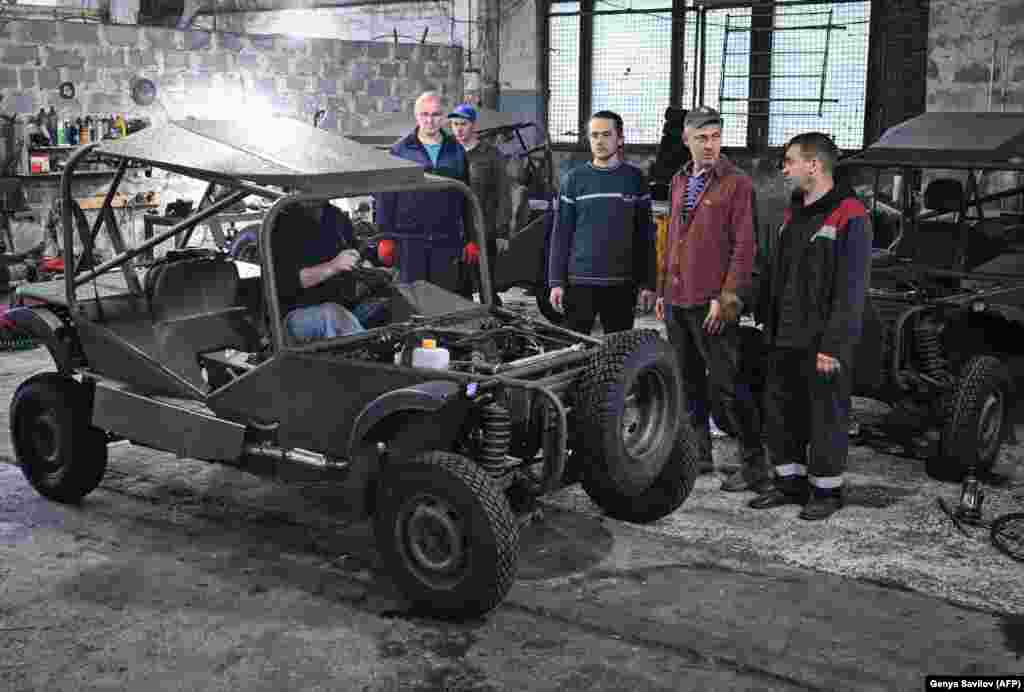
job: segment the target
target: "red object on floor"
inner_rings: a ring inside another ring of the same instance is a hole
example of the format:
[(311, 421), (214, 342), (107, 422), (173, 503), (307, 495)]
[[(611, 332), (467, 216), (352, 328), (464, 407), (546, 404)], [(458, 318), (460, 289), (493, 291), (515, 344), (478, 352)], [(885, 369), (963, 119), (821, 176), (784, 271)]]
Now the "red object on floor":
[(44, 258), (41, 264), (43, 270), (53, 272), (63, 272), (65, 268), (63, 257), (54, 257), (50, 258)]

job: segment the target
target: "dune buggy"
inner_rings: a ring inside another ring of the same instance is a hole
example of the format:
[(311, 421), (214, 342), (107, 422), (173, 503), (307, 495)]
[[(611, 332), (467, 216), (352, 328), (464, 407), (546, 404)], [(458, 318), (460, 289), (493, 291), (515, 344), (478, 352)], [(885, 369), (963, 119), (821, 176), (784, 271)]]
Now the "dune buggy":
[[(430, 613), (447, 616), (478, 616), (500, 603), (515, 578), (519, 533), (542, 495), (579, 480), (590, 497), (611, 516), (634, 522), (650, 522), (678, 508), (693, 487), (696, 471), (691, 429), (687, 424), (678, 362), (671, 348), (653, 331), (632, 331), (597, 340), (490, 304), (486, 284), (481, 305), (426, 283), (382, 283), (391, 303), (388, 321), (363, 333), (305, 344), (292, 343), (285, 334), (274, 274), (275, 248), (289, 241), (289, 227), (276, 223), (287, 206), (383, 191), (456, 189), (466, 195), (478, 220), (482, 210), (467, 186), (427, 175), (419, 166), (296, 121), (276, 119), (264, 124), (190, 120), (157, 125), (121, 140), (86, 145), (69, 160), (62, 183), (64, 248), (76, 248), (70, 180), (81, 157), (96, 150), (120, 166), (95, 228), (79, 228), (80, 257), (69, 257), (64, 279), (21, 286), (9, 318), (50, 349), (56, 369), (21, 383), (11, 402), (10, 428), (18, 463), (37, 492), (59, 502), (77, 502), (101, 483), (107, 463), (108, 443), (119, 439), (277, 479), (336, 480), (348, 501), (338, 511), (372, 519), (377, 547), (389, 575), (411, 603)], [(119, 229), (108, 203), (130, 164), (171, 171), (220, 188), (178, 224), (136, 245)], [(274, 202), (261, 222), (259, 264), (241, 262), (218, 250), (174, 247), (150, 261), (150, 252), (252, 194)], [(410, 354), (428, 338), (451, 353), (445, 369), (415, 367)], [(103, 262), (89, 261), (97, 232), (105, 229), (116, 254)]]

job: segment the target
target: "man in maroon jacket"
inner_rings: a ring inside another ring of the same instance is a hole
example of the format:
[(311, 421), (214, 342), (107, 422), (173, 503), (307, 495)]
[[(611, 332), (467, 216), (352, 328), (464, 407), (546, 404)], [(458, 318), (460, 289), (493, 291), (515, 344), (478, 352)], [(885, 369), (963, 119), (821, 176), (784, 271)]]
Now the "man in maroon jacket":
[(671, 184), (672, 207), (668, 238), (655, 314), (667, 323), (668, 338), (677, 348), (684, 375), (691, 417), (702, 442), (701, 471), (713, 470), (709, 421), (709, 382), (722, 403), (731, 428), (739, 433), (742, 464), (722, 485), (723, 491), (763, 491), (771, 487), (772, 470), (765, 460), (761, 444), (758, 408), (748, 387), (737, 382), (740, 357), (738, 319), (743, 306), (740, 297), (750, 286), (755, 246), (753, 228), (753, 187), (751, 179), (721, 154), (722, 119), (716, 110), (703, 106), (689, 112), (684, 122), (683, 136), (693, 160), (675, 175)]

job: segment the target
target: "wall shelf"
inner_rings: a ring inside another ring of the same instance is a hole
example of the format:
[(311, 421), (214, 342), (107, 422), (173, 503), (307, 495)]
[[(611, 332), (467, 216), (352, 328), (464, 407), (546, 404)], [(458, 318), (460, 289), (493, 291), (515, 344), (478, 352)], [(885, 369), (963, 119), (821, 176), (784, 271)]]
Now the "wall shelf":
[[(104, 169), (102, 170), (95, 170), (79, 171), (74, 174), (74, 177), (97, 176), (112, 175), (116, 173), (116, 169)], [(15, 176), (20, 179), (47, 179), (60, 178), (64, 175), (60, 172), (52, 173), (31, 174)]]

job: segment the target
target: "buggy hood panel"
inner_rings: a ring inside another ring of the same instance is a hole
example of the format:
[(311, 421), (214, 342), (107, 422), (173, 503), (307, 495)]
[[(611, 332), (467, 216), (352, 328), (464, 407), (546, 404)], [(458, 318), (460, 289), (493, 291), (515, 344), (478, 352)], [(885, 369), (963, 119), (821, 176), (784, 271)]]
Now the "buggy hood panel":
[(938, 168), (964, 168), (968, 167), (1024, 170), (1024, 113), (958, 112), (929, 112), (890, 127), (879, 140), (863, 151), (843, 159), (842, 165), (915, 166)]
[(373, 191), (378, 187), (423, 181), (423, 167), (293, 119), (272, 118), (241, 121), (194, 119), (170, 122), (144, 129), (124, 139), (101, 142), (96, 152), (146, 162), (205, 180), (239, 179), (261, 184), (292, 187), (311, 192), (343, 186), (350, 189)]
[[(416, 126), (414, 115), (404, 113), (395, 113), (372, 123), (366, 127), (350, 132), (345, 136), (362, 143), (383, 146), (389, 146), (412, 132)], [(477, 108), (478, 115), (477, 126), (478, 132), (502, 128), (524, 127), (531, 125), (514, 114), (504, 113), (486, 108)]]

